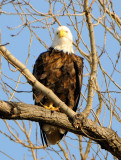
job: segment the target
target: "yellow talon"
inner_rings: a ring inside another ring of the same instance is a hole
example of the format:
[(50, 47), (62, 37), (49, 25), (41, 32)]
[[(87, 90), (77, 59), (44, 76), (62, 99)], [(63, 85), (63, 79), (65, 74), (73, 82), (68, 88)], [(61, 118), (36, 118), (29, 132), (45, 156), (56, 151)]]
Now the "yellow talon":
[(60, 111), (59, 108), (60, 107), (55, 107), (51, 104), (48, 106), (44, 105), (44, 107), (50, 110), (59, 111)]

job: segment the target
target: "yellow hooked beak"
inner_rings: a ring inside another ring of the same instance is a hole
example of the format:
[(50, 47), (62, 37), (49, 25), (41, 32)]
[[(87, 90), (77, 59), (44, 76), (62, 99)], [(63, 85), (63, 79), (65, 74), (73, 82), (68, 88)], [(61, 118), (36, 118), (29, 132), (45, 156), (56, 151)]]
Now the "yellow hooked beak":
[(67, 37), (67, 32), (62, 29), (63, 30), (60, 30), (59, 34), (60, 38), (63, 37)]

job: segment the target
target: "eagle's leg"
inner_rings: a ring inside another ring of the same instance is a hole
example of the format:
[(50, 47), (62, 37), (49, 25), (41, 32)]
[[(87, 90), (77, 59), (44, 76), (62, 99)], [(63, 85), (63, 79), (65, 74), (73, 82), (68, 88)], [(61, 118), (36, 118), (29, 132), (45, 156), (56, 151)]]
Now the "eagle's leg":
[(50, 103), (49, 106), (44, 105), (44, 107), (50, 110), (59, 111), (60, 111), (59, 108), (60, 107), (54, 107), (52, 103)]

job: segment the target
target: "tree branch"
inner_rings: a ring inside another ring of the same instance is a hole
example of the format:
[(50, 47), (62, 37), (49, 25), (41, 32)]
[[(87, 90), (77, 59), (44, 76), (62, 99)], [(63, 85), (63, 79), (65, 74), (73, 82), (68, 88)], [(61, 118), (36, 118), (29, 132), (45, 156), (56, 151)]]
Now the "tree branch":
[(79, 126), (76, 128), (74, 127), (69, 119), (66, 114), (46, 109), (39, 106), (28, 104), (23, 103), (13, 102), (0, 101), (0, 118), (3, 119), (7, 119), (12, 120), (10, 119), (25, 120), (29, 120), (38, 122), (39, 121), (52, 125), (54, 125), (60, 127), (69, 131), (77, 134), (82, 135), (91, 139), (101, 145), (102, 148), (108, 151), (115, 156), (120, 159), (121, 159), (121, 139), (117, 134), (116, 132), (115, 132), (111, 129), (105, 127), (99, 126), (94, 122), (93, 121), (86, 118), (85, 119), (83, 115), (80, 115), (76, 116), (74, 123), (75, 126)]
[(85, 14), (88, 27), (90, 40), (91, 52), (90, 58), (91, 60), (90, 66), (91, 70), (90, 78), (88, 84), (88, 97), (87, 104), (83, 112), (85, 114), (88, 116), (92, 108), (93, 98), (93, 91), (94, 89), (96, 76), (95, 75), (97, 71), (97, 57), (95, 43), (95, 39), (93, 25), (91, 19), (91, 17), (89, 11), (88, 2), (89, 4), (88, 0), (85, 0), (84, 3), (84, 9), (86, 13), (87, 14)]
[(33, 75), (26, 67), (24, 64), (23, 64), (12, 55), (5, 47), (6, 46), (0, 45), (0, 54), (11, 64), (21, 72), (25, 77), (29, 83), (31, 85), (36, 89), (40, 90), (43, 94), (47, 96), (56, 106), (60, 107), (63, 112), (67, 114), (70, 118), (73, 118), (76, 114), (76, 112), (75, 112), (71, 109), (63, 102), (51, 91), (53, 90), (50, 90), (50, 89), (46, 87), (37, 80)]

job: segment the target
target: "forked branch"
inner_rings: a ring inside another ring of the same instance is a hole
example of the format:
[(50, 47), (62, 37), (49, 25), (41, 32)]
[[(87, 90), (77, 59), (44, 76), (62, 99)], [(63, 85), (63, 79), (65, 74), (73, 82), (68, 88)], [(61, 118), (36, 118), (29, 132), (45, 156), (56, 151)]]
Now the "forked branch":
[(74, 133), (77, 134), (82, 135), (86, 137), (91, 139), (97, 143), (101, 145), (102, 148), (108, 151), (115, 156), (120, 159), (121, 159), (121, 139), (117, 134), (116, 132), (115, 132), (111, 129), (105, 127), (99, 126), (94, 122), (93, 121), (86, 118), (85, 119), (83, 115), (79, 115), (75, 116), (74, 122), (73, 124), (75, 125), (72, 125), (72, 123), (69, 119), (66, 114), (54, 111), (53, 112), (47, 109), (43, 108), (39, 106), (28, 104), (23, 103), (11, 102), (0, 101), (0, 118), (5, 119), (27, 120), (35, 121), (37, 121), (35, 122), (41, 121), (48, 124), (57, 126)]

